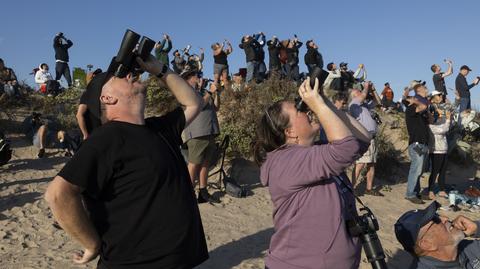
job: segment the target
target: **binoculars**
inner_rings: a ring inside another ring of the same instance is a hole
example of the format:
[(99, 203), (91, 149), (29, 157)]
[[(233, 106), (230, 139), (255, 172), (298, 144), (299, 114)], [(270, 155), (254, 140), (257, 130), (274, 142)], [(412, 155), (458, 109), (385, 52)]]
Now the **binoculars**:
[(125, 33), (121, 44), (117, 54), (112, 60), (109, 67), (107, 72), (112, 74), (116, 77), (122, 78), (126, 77), (129, 73), (133, 73), (135, 75), (139, 75), (145, 71), (141, 69), (136, 60), (136, 57), (139, 57), (146, 62), (156, 42), (145, 36), (140, 39), (141, 36), (137, 33), (129, 29), (127, 29)]

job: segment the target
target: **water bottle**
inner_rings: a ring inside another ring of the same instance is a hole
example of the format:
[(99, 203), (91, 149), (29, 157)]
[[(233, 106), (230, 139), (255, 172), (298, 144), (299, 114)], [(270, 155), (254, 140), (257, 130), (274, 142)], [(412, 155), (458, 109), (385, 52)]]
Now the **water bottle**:
[(449, 199), (450, 205), (455, 205), (456, 203), (456, 196), (458, 193), (459, 192), (455, 190), (451, 190), (453, 191), (450, 191), (448, 197), (449, 195)]

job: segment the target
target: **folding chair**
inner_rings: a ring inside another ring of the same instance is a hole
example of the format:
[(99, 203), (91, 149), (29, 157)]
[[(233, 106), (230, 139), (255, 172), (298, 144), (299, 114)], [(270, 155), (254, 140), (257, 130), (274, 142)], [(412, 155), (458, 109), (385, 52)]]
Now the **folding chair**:
[(217, 189), (221, 190), (222, 188), (222, 184), (223, 180), (226, 176), (226, 172), (224, 169), (224, 165), (226, 153), (226, 151), (229, 145), (230, 139), (229, 135), (225, 135), (225, 136), (223, 140), (220, 145), (218, 145), (214, 158), (212, 158), (213, 162), (211, 162), (211, 167), (215, 167), (218, 163), (219, 159), (220, 161), (220, 167), (215, 171), (209, 174), (208, 177), (209, 178), (214, 175), (219, 174), (220, 174), (219, 178), (217, 183), (213, 184), (211, 184), (217, 188)]

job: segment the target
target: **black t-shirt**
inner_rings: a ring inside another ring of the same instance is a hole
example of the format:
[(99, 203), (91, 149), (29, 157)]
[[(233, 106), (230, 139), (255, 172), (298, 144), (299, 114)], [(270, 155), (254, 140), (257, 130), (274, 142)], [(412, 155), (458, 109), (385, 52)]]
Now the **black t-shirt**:
[(409, 145), (416, 142), (423, 144), (428, 145), (428, 118), (426, 110), (417, 114), (415, 105), (411, 105), (406, 107), (405, 115), (406, 123), (409, 136)]
[(228, 65), (227, 56), (227, 54), (222, 50), (218, 55), (214, 55), (214, 63), (217, 64)]
[[(84, 114), (85, 122), (88, 134), (92, 134), (93, 130), (101, 126), (101, 120), (93, 115), (88, 109), (87, 109), (85, 113)], [(87, 103), (89, 91), (85, 91), (82, 95), (80, 99), (80, 104), (84, 104), (85, 106)]]
[(183, 110), (179, 108), (162, 117), (147, 118), (145, 125), (137, 125), (124, 122), (113, 121), (105, 124), (98, 128), (60, 172), (59, 175), (73, 184), (84, 188), (83, 195), (92, 220), (102, 240), (101, 257), (99, 263), (109, 268), (192, 268), (209, 258), (199, 211), (186, 165), (180, 154), (181, 133), (185, 125)]
[(445, 81), (443, 77), (442, 78), (443, 73), (438, 73), (440, 74), (434, 74), (433, 77), (433, 83), (436, 91), (438, 91), (444, 93), (444, 95), (447, 95), (447, 90), (445, 85)]

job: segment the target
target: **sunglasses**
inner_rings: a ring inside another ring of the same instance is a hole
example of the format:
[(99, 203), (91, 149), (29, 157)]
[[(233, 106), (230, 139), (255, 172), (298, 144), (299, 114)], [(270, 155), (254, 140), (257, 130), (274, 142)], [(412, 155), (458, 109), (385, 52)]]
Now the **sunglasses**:
[(439, 215), (437, 214), (435, 214), (432, 218), (431, 220), (432, 222), (428, 228), (427, 228), (423, 234), (418, 240), (418, 241), (422, 239), (423, 239), (423, 237), (427, 234), (430, 229), (434, 224), (438, 224), (442, 223), (442, 221)]

